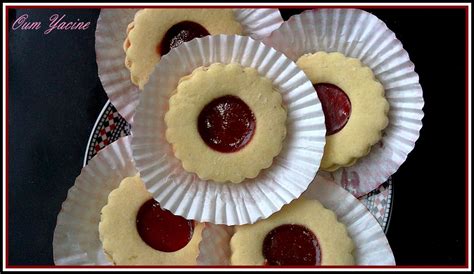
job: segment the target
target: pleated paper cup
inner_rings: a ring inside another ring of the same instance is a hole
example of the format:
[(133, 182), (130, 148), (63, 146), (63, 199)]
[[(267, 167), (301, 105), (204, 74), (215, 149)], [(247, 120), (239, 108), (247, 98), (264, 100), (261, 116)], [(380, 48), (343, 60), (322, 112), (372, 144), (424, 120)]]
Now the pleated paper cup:
[(321, 51), (330, 52), (339, 52), (349, 57), (357, 58), (372, 70), (385, 89), (385, 97), (390, 105), (389, 116), (389, 123), (383, 132), (383, 136), (380, 142), (374, 145), (368, 155), (358, 160), (355, 165), (339, 169), (331, 174), (337, 183), (341, 185), (357, 197), (361, 196), (375, 189), (397, 171), (414, 147), (422, 125), (424, 101), (418, 75), (414, 70), (414, 65), (410, 60), (408, 54), (403, 48), (402, 44), (384, 22), (368, 12), (356, 9), (320, 9), (307, 11), (299, 15), (293, 16), (277, 30), (264, 40), (265, 43), (279, 50), (295, 61), (304, 54)]
[(102, 248), (102, 244), (99, 238), (99, 233), (98, 228), (100, 220), (100, 214), (102, 207), (106, 205), (109, 193), (119, 186), (120, 182), (127, 177), (134, 176), (137, 172), (131, 154), (130, 137), (125, 137), (116, 141), (103, 149), (93, 158), (89, 162), (87, 166), (82, 169), (81, 173), (77, 178), (73, 187), (71, 187), (59, 213), (53, 239), (53, 251), (54, 261), (56, 265), (109, 265), (113, 264), (107, 258)]
[[(306, 189), (318, 170), (325, 143), (325, 128), (322, 108), (311, 83), (303, 72), (290, 60), (281, 53), (249, 37), (234, 35), (217, 35), (192, 40), (174, 49), (160, 61), (142, 93), (132, 129), (132, 148), (137, 167), (147, 188), (161, 205), (175, 214), (202, 222), (231, 225), (253, 223), (272, 214), (297, 197)], [(165, 135), (166, 127), (164, 116), (169, 107), (169, 98), (178, 85), (178, 80), (200, 66), (208, 66), (214, 63), (236, 63), (246, 67), (253, 67), (263, 76), (271, 80), (275, 88), (281, 92), (283, 103), (287, 109), (287, 134), (281, 153), (275, 158), (270, 168), (262, 170), (256, 178), (246, 180), (239, 184), (214, 182), (201, 180), (197, 175), (184, 170), (180, 161), (174, 156), (172, 147), (167, 141)]]
[[(132, 123), (136, 107), (138, 104), (140, 89), (131, 82), (129, 69), (125, 65), (125, 54), (123, 46), (128, 30), (128, 26), (133, 20), (136, 13), (140, 9), (102, 9), (97, 22), (96, 35), (96, 59), (98, 67), (98, 73), (105, 91), (111, 102), (120, 114), (127, 122)], [(234, 9), (234, 14), (237, 21), (242, 25), (244, 34), (256, 39), (262, 39), (278, 28), (283, 22), (280, 12), (276, 9)]]
[[(355, 259), (356, 265), (395, 265), (395, 261), (393, 253), (386, 237), (382, 229), (377, 221), (364, 205), (348, 192), (330, 180), (318, 175), (308, 189), (303, 195), (306, 199), (315, 199), (321, 202), (323, 206), (335, 212), (338, 220), (346, 226), (349, 235), (352, 239), (355, 247), (353, 251), (353, 255)], [(231, 250), (230, 245), (230, 240), (234, 233), (234, 227), (221, 225), (207, 224), (203, 231), (203, 240), (199, 246), (200, 252), (197, 261), (199, 265), (230, 265)]]

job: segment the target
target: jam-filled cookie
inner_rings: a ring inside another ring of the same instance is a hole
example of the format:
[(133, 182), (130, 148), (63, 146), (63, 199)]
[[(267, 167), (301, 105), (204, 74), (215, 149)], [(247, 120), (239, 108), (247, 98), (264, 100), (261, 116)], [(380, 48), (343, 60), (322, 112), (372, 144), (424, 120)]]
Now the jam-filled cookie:
[(242, 34), (242, 28), (239, 22), (235, 21), (233, 9), (144, 9), (137, 12), (133, 22), (128, 26), (127, 31), (128, 35), (124, 43), (124, 49), (126, 52), (125, 66), (131, 71), (131, 81), (142, 89), (148, 81), (149, 76), (162, 56), (168, 53), (170, 49), (176, 47), (185, 42), (208, 35), (225, 34)]
[(382, 131), (388, 124), (389, 103), (384, 96), (384, 88), (376, 79), (371, 69), (363, 65), (358, 59), (346, 57), (339, 53), (316, 52), (318, 53), (304, 55), (298, 59), (297, 64), (306, 74), (314, 85), (322, 105), (327, 130), (326, 143), (320, 169), (328, 171), (334, 171), (340, 167), (353, 165), (358, 159), (368, 154), (372, 146), (381, 139)]
[(99, 233), (105, 253), (112, 262), (117, 265), (195, 265), (198, 254), (198, 245), (201, 239), (203, 224), (198, 224), (193, 221), (185, 219), (161, 208), (158, 202), (153, 199), (146, 189), (140, 177), (136, 175), (125, 179), (121, 182), (119, 187), (110, 193), (107, 205), (101, 210), (101, 221), (99, 225)]
[(320, 202), (313, 200), (308, 200), (300, 198), (285, 206), (278, 212), (268, 218), (249, 225), (236, 226), (235, 231), (230, 243), (232, 252), (231, 259), (231, 265), (274, 265), (278, 266), (301, 265), (353, 265), (355, 261), (352, 253), (354, 246), (351, 239), (348, 235), (345, 226), (337, 221), (335, 214), (322, 206)]
[(169, 109), (165, 116), (165, 121), (167, 126), (166, 135), (167, 140), (172, 144), (175, 156), (180, 159), (185, 170), (196, 173), (201, 179), (219, 182), (228, 182), (238, 183), (247, 178), (255, 178), (261, 170), (270, 166), (274, 158), (281, 151), (283, 141), (286, 135), (286, 123), (287, 113), (282, 104), (282, 98), (279, 92), (275, 90), (270, 80), (259, 75), (255, 69), (234, 64), (225, 65), (217, 63), (207, 67), (199, 67), (191, 74), (181, 79), (174, 94), (169, 101)]

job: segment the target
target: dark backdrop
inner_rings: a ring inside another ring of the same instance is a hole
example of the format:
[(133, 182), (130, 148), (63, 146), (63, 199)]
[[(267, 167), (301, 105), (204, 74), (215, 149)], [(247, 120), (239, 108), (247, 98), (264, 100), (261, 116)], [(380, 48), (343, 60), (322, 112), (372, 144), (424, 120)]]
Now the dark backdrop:
[[(8, 79), (8, 199), (8, 264), (13, 265), (53, 265), (52, 250), (53, 233), (57, 215), (69, 189), (80, 172), (89, 135), (95, 121), (107, 99), (97, 74), (97, 66), (95, 61), (94, 32), (99, 10), (93, 9), (58, 10), (23, 10), (9, 10)], [(412, 10), (400, 9), (366, 9), (381, 19), (393, 30), (408, 52), (418, 74), (423, 88), (425, 101), (423, 127), (415, 148), (393, 178), (394, 184), (394, 202), (388, 237), (398, 265), (457, 265), (465, 263), (465, 135), (465, 87), (465, 10), (421, 9)], [(40, 31), (11, 31), (11, 22), (25, 12), (30, 16), (28, 20), (47, 22), (50, 15), (63, 12), (71, 19), (79, 18), (83, 21), (91, 21), (91, 27), (86, 31), (55, 32), (45, 35)], [(282, 9), (284, 20), (302, 10)]]

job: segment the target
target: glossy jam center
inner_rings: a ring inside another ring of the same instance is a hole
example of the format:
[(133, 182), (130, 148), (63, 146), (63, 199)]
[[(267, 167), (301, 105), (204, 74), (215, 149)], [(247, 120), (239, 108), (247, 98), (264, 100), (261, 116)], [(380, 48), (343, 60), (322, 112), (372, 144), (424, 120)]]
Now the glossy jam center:
[(314, 87), (316, 90), (322, 105), (323, 111), (325, 115), (325, 122), (327, 131), (326, 135), (331, 135), (336, 133), (342, 129), (346, 124), (349, 119), (351, 112), (351, 103), (348, 97), (344, 91), (335, 85), (326, 83), (315, 84)]
[(227, 95), (213, 100), (203, 108), (198, 118), (198, 130), (201, 137), (208, 146), (217, 151), (226, 153), (240, 150), (250, 141), (255, 131), (256, 123), (253, 113), (244, 101), (235, 96)]
[(303, 226), (299, 225), (292, 225), (288, 224), (279, 226), (268, 233), (263, 242), (263, 257), (264, 255), (266, 265), (286, 266), (293, 265), (321, 265), (321, 250), (316, 236), (309, 230)]
[(206, 36), (210, 34), (204, 27), (197, 23), (189, 21), (184, 21), (174, 25), (167, 31), (158, 48), (158, 53), (162, 56), (166, 54), (173, 48), (177, 47), (183, 43), (191, 40), (195, 38), (198, 38)]
[(194, 222), (179, 216), (174, 215), (170, 212), (161, 208), (158, 202), (153, 199), (150, 199), (142, 205), (137, 214), (136, 221), (137, 231), (144, 242), (154, 249), (165, 252), (173, 252), (185, 247), (192, 238), (194, 229)]

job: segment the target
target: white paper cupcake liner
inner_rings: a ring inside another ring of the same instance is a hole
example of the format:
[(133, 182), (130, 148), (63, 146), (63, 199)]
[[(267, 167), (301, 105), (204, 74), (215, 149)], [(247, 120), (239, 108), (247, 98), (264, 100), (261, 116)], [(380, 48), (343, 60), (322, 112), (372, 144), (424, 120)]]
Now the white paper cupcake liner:
[[(395, 261), (394, 256), (387, 239), (376, 219), (372, 216), (365, 206), (361, 203), (352, 195), (332, 181), (318, 175), (303, 196), (308, 199), (317, 199), (327, 208), (335, 212), (339, 221), (346, 226), (349, 235), (353, 240), (355, 247), (353, 254), (357, 265), (395, 265)], [(230, 244), (230, 240), (234, 232), (234, 227), (221, 225), (207, 224), (203, 231), (203, 240), (200, 245), (200, 253), (197, 259), (198, 265), (229, 265), (231, 253)]]
[(125, 65), (125, 52), (123, 48), (123, 44), (127, 35), (126, 31), (128, 24), (132, 22), (135, 14), (139, 9), (101, 9), (97, 24), (95, 36), (96, 61), (98, 66), (98, 74), (104, 89), (111, 102), (120, 114), (127, 122), (131, 123), (138, 103), (139, 95), (139, 88), (131, 82), (130, 73), (128, 69)]
[[(300, 195), (313, 179), (319, 166), (325, 143), (324, 113), (311, 83), (303, 72), (290, 60), (280, 53), (262, 43), (247, 37), (235, 35), (217, 35), (192, 40), (173, 50), (160, 61), (142, 93), (132, 129), (132, 148), (137, 167), (147, 188), (161, 205), (175, 214), (202, 222), (208, 222), (230, 225), (252, 223), (259, 219), (267, 217)], [(207, 66), (213, 63), (238, 63), (245, 67), (253, 67), (263, 76), (269, 78), (281, 93), (288, 112), (287, 125), (287, 134), (281, 153), (275, 158), (271, 167), (261, 171), (257, 177), (238, 184), (203, 181), (197, 175), (184, 171), (180, 161), (173, 155), (172, 146), (166, 141), (164, 116), (168, 108), (169, 97), (176, 88), (180, 78), (190, 74), (196, 67)]]
[(278, 9), (268, 9), (261, 8), (257, 9), (234, 9), (234, 13), (236, 20), (242, 24), (244, 32), (244, 35), (247, 35), (256, 40), (261, 40), (268, 36), (275, 30), (279, 28), (284, 21)]
[[(125, 64), (125, 53), (123, 49), (123, 44), (127, 35), (126, 31), (129, 24), (133, 21), (135, 14), (139, 9), (102, 9), (97, 22), (96, 33), (96, 59), (98, 67), (98, 73), (105, 91), (111, 102), (120, 114), (127, 122), (132, 123), (136, 107), (138, 103), (140, 90), (130, 81), (130, 73)], [(244, 34), (256, 39), (262, 39), (269, 35), (281, 25), (283, 21), (278, 9), (234, 9), (236, 20), (242, 23)]]
[(377, 78), (385, 88), (385, 96), (390, 105), (389, 118), (389, 126), (384, 130), (382, 139), (379, 143), (373, 146), (369, 155), (359, 159), (354, 166), (339, 169), (333, 173), (335, 181), (358, 197), (363, 195), (375, 189), (397, 171), (414, 147), (422, 125), (424, 101), (418, 75), (414, 70), (414, 65), (410, 60), (400, 41), (396, 38), (394, 33), (377, 17), (365, 11), (354, 9), (319, 9), (306, 11), (299, 15), (293, 16), (277, 30), (264, 40), (265, 43), (279, 50), (295, 61), (302, 55), (319, 51), (334, 52), (340, 52), (347, 56), (360, 59), (362, 63), (371, 68)]
[(109, 193), (118, 186), (123, 179), (130, 176), (134, 176), (137, 172), (131, 154), (130, 137), (124, 137), (111, 144), (103, 149), (93, 158), (89, 162), (87, 166), (82, 169), (81, 173), (77, 178), (73, 187), (71, 187), (58, 215), (57, 222), (53, 238), (53, 251), (54, 261), (56, 265), (111, 265), (102, 249), (102, 244), (99, 238), (98, 226), (100, 221), (100, 212), (102, 207), (106, 205)]

